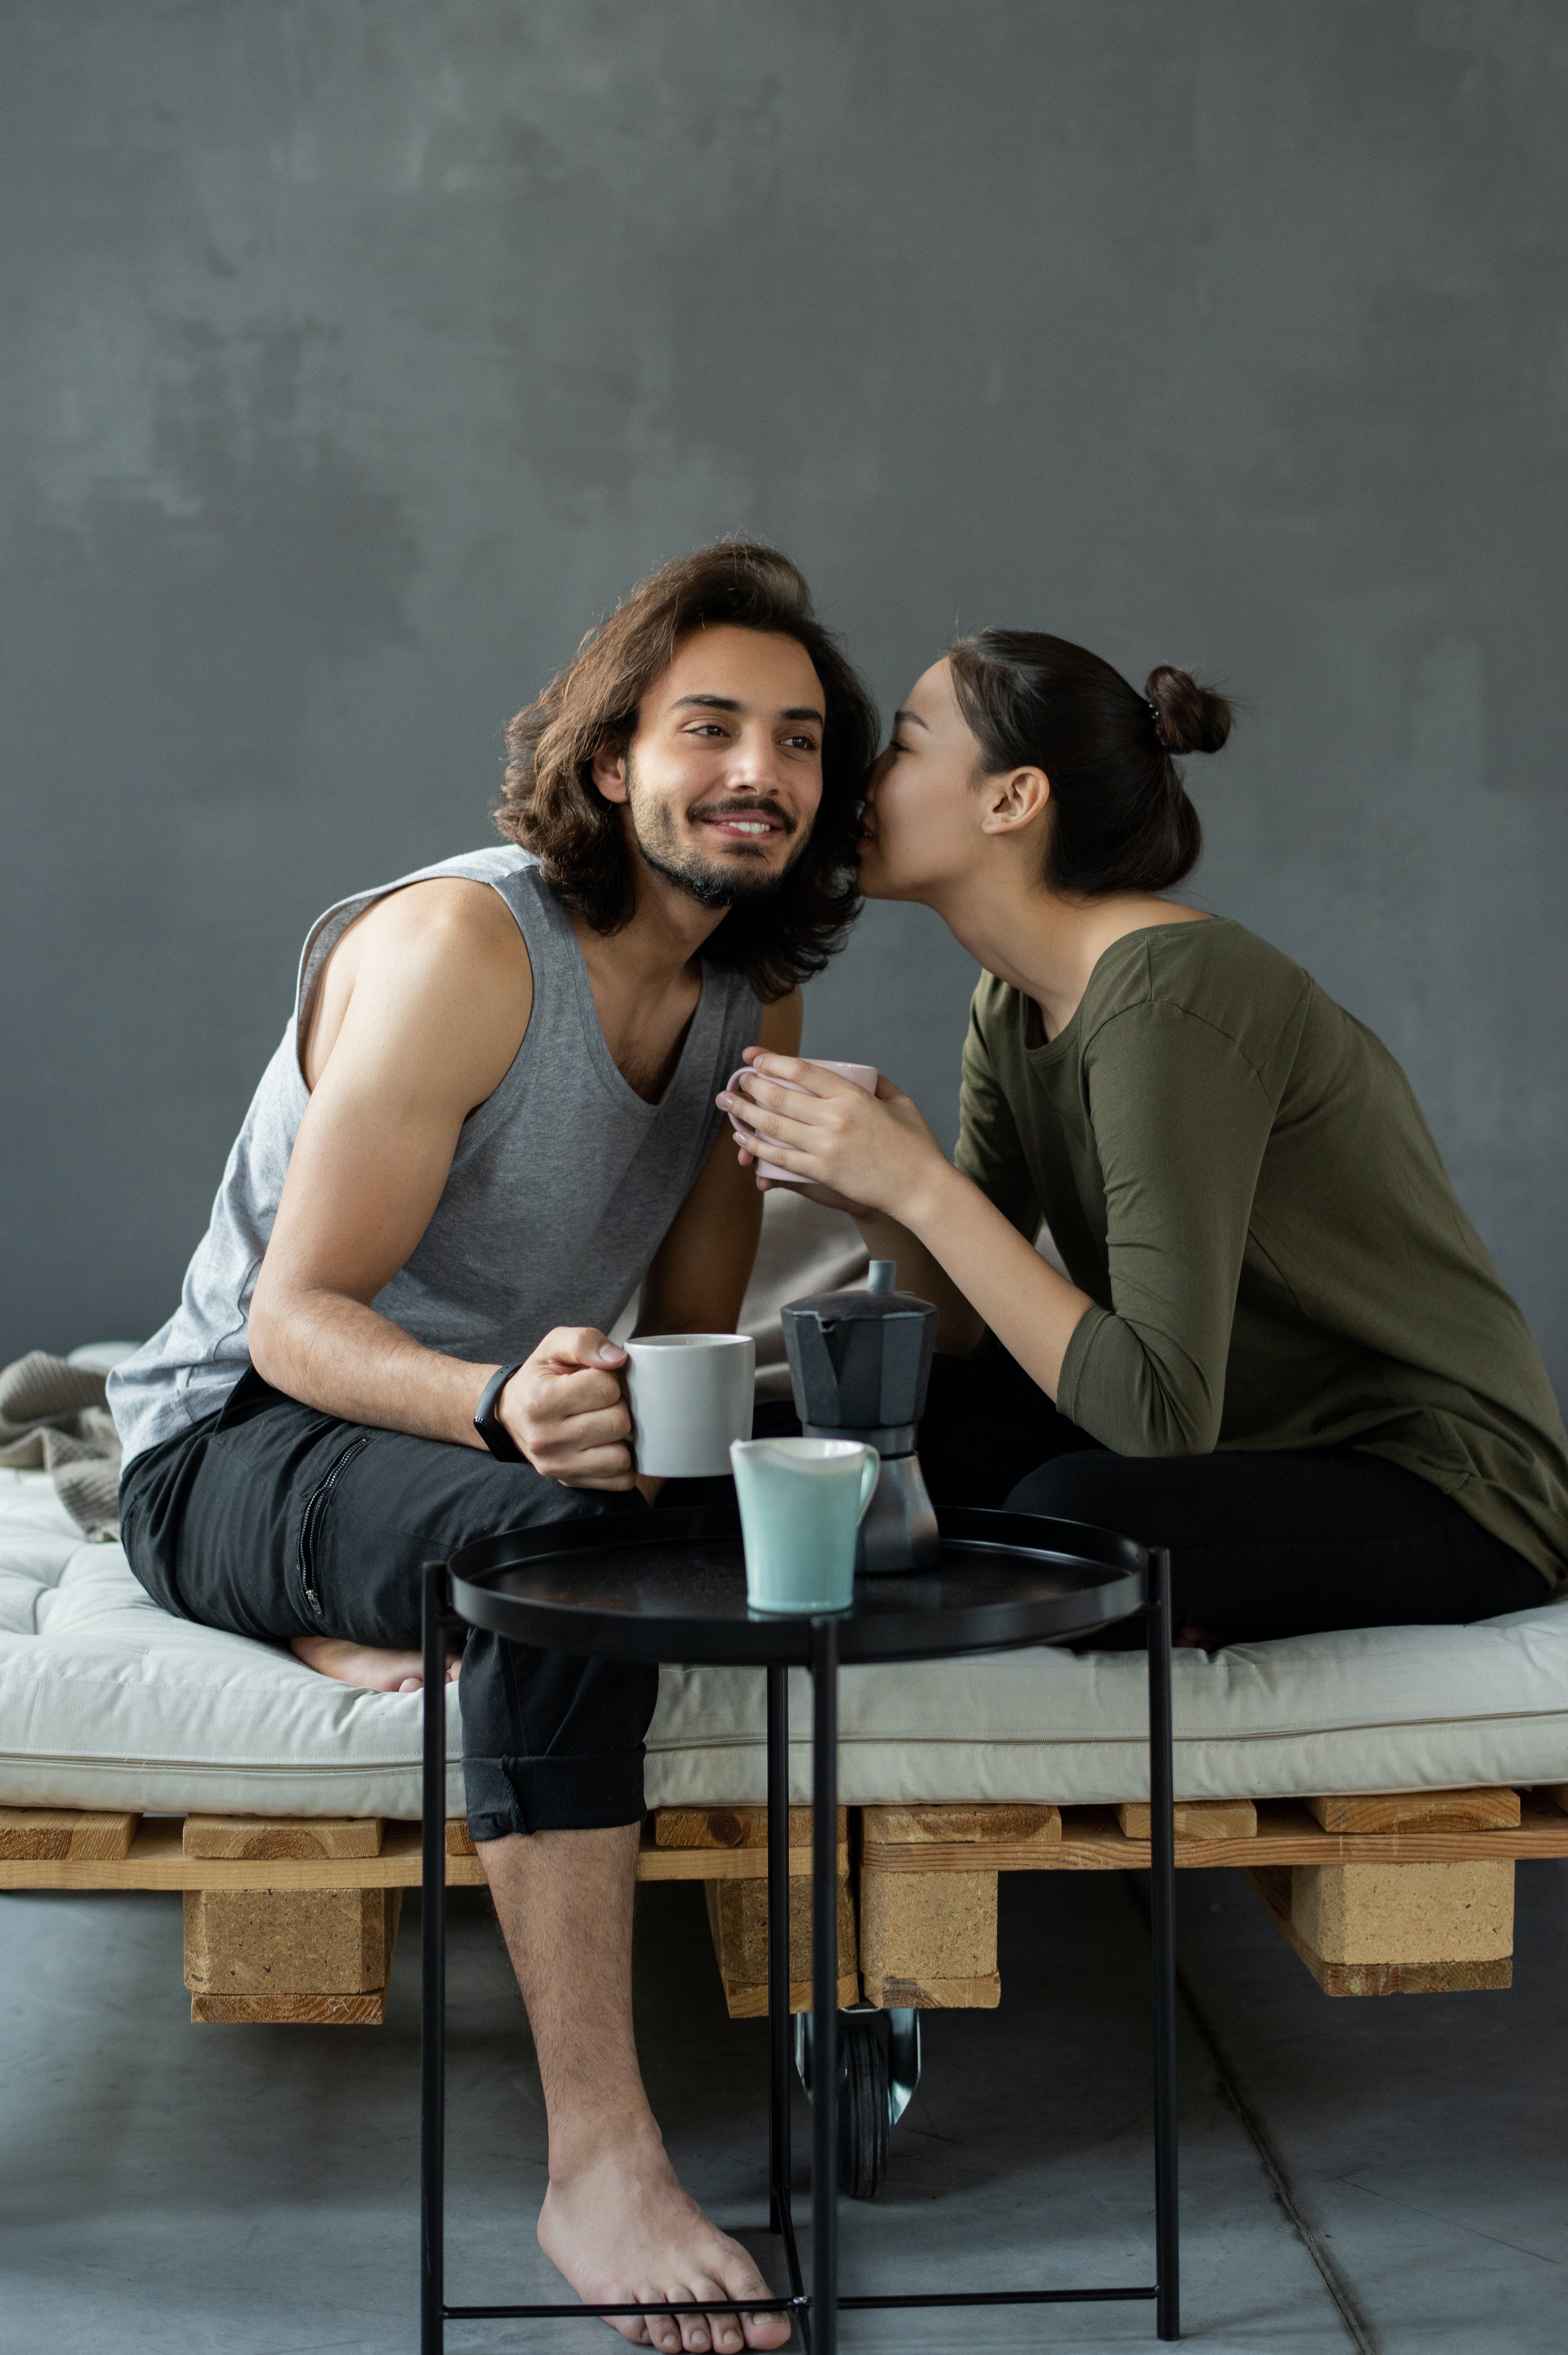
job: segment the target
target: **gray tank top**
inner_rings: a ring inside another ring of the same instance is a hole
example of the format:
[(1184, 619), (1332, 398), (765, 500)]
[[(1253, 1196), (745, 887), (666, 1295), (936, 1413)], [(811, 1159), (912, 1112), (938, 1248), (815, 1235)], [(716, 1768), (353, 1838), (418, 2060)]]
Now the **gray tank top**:
[(429, 1348), (477, 1363), (521, 1359), (558, 1323), (609, 1327), (627, 1304), (699, 1170), (721, 1121), (713, 1099), (757, 1035), (760, 1000), (739, 974), (704, 964), (702, 991), (673, 1078), (657, 1106), (640, 1099), (613, 1062), (599, 1025), (586, 967), (571, 925), (530, 853), (508, 846), (461, 856), (340, 902), (316, 922), (303, 947), (292, 1018), (261, 1081), (226, 1167), (208, 1230), (187, 1271), (179, 1309), (151, 1341), (111, 1374), (108, 1395), (127, 1461), (217, 1410), (248, 1367), (248, 1310), (309, 1094), (297, 1059), (300, 1023), (328, 954), (353, 919), (388, 892), (438, 876), (487, 882), (504, 899), (521, 930), (533, 967), (534, 1007), (521, 1048), (497, 1089), (464, 1122), (444, 1192), (415, 1252), (371, 1305)]

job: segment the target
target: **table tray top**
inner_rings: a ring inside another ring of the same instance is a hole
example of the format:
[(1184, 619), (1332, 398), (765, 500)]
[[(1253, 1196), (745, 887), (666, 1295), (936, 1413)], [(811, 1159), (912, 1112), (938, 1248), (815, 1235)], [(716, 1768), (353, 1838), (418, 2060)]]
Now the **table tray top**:
[[(636, 1510), (503, 1532), (461, 1548), (448, 1561), (453, 1608), (468, 1623), (534, 1646), (579, 1654), (711, 1665), (808, 1664), (812, 1655), (812, 1618), (755, 1614), (747, 1607), (739, 1518), (733, 1505), (696, 1509)], [(1086, 1524), (999, 1511), (948, 1508), (938, 1510), (942, 1558), (929, 1572), (858, 1577), (851, 1612), (834, 1615), (839, 1657), (845, 1664), (951, 1657), (1085, 1636), (1145, 1606), (1149, 1554), (1132, 1540)]]

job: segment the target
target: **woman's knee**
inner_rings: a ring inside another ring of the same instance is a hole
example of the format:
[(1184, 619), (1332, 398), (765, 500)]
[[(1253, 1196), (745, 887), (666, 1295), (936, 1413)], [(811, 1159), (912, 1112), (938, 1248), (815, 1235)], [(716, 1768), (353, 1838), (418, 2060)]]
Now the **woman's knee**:
[(1004, 1505), (1007, 1510), (1053, 1518), (1084, 1520), (1115, 1528), (1115, 1508), (1119, 1493), (1125, 1504), (1125, 1462), (1106, 1449), (1091, 1449), (1056, 1456), (1038, 1465), (1009, 1492)]

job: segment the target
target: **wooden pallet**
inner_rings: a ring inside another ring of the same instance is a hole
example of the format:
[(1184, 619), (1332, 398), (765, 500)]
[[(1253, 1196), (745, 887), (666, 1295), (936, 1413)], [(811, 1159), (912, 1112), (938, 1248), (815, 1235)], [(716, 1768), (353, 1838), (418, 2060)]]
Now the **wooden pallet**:
[[(0, 1889), (180, 1890), (186, 1900), (186, 1970), (194, 2020), (376, 2024), (383, 2019), (401, 1892), (421, 1880), (419, 1827), (372, 1818), (141, 1817), (130, 1812), (0, 1808)], [(1178, 1802), (1176, 1859), (1179, 1870), (1242, 1867), (1269, 1915), (1328, 1994), (1427, 1993), (1510, 1985), (1513, 1872), (1517, 1861), (1568, 1855), (1568, 1785), (1522, 1795), (1508, 1790), (1322, 1796), (1299, 1802)], [(996, 1947), (997, 1878), (1004, 1870), (1139, 1870), (1150, 1862), (1148, 1806), (951, 1806), (839, 1811), (840, 1997), (893, 2007), (988, 2008), (1001, 2001)], [(645, 1826), (637, 1861), (638, 1879), (703, 1881), (722, 1985), (732, 2017), (758, 2016), (766, 2007), (766, 1811), (737, 1806), (656, 1810)], [(789, 1824), (791, 2006), (809, 2003), (810, 1812), (795, 1808)], [(448, 1885), (482, 1886), (483, 1868), (461, 1817), (445, 1828)]]
[[(180, 1891), (185, 1899), (185, 1972), (195, 2022), (375, 2025), (382, 2023), (402, 1891), (421, 1881), (420, 1827), (373, 1818), (153, 1817), (58, 1809), (0, 1809), (0, 1889)], [(727, 2005), (736, 2018), (766, 2010), (767, 1859), (764, 1809), (662, 1810), (648, 1821), (637, 1856), (638, 1881), (698, 1881), (708, 1884), (710, 1921)], [(792, 2005), (809, 2007), (810, 1813), (802, 1807), (790, 1813)], [(841, 2001), (857, 1998), (856, 1918), (850, 1890), (847, 1811), (839, 1811)], [(446, 1824), (447, 1885), (483, 1886), (483, 1868), (462, 1817)]]
[[(1175, 1863), (1183, 1870), (1242, 1867), (1268, 1914), (1327, 1993), (1338, 1996), (1469, 1990), (1511, 1984), (1513, 1874), (1517, 1861), (1568, 1855), (1568, 1785), (1540, 1795), (1497, 1789), (1321, 1796), (1300, 1802), (1178, 1802)], [(868, 1807), (862, 1812), (859, 1882), (863, 1971), (868, 2000), (887, 2005), (972, 2006), (997, 2002), (995, 1941), (997, 1875), (1005, 1870), (1135, 1870), (1150, 1864), (1149, 1805), (1127, 1802), (1118, 1807)]]

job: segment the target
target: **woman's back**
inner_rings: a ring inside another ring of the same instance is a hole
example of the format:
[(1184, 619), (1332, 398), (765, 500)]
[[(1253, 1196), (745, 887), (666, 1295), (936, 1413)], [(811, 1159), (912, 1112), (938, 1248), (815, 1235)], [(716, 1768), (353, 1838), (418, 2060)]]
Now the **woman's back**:
[(965, 1057), (959, 1165), (1025, 1234), (1046, 1220), (1074, 1282), (1097, 1303), (1075, 1330), (1063, 1368), (1059, 1407), (1103, 1444), (1129, 1456), (1357, 1445), (1420, 1475), (1551, 1578), (1568, 1571), (1568, 1441), (1529, 1328), (1458, 1202), (1404, 1074), (1374, 1035), (1337, 1006), (1300, 967), (1233, 921), (1158, 926), (1126, 936), (1100, 957), (1075, 1016), (1048, 1042), (1031, 999), (987, 976), (976, 991)]

